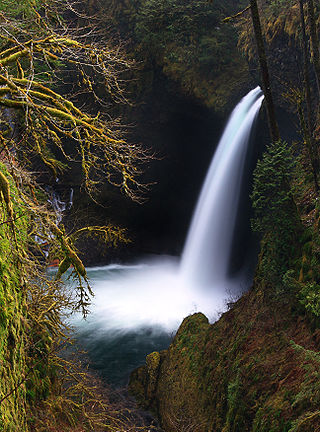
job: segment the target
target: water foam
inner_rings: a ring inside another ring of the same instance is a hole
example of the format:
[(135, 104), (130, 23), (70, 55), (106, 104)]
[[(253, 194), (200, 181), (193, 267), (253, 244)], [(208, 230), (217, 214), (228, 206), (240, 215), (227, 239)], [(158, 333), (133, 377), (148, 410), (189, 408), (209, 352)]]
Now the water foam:
[(226, 307), (226, 302), (229, 294), (234, 295), (248, 287), (248, 282), (239, 276), (233, 280), (228, 277), (227, 270), (230, 254), (245, 158), (249, 142), (251, 131), (262, 102), (261, 90), (257, 88), (249, 93), (237, 106), (231, 116), (217, 149), (202, 190), (181, 260), (170, 257), (161, 257), (126, 266), (116, 264), (88, 269), (88, 273), (95, 295), (89, 317), (84, 322), (79, 315), (72, 318), (72, 322), (75, 326), (82, 346), (87, 349), (95, 367), (111, 382), (124, 384), (131, 371), (144, 361), (145, 355), (155, 350), (166, 348), (170, 341), (170, 334), (175, 332), (184, 318), (195, 312), (203, 312), (212, 323)]
[[(167, 257), (160, 257), (142, 264), (128, 266), (116, 265), (88, 269), (88, 275), (92, 283), (95, 295), (89, 316), (86, 325), (93, 325), (109, 332), (115, 333), (149, 328), (153, 331), (161, 331), (172, 332), (176, 330), (183, 318), (192, 313), (202, 311), (213, 321), (225, 307), (225, 290), (220, 290), (208, 298), (208, 293), (191, 286), (186, 287), (180, 276), (178, 259)], [(81, 324), (77, 319), (77, 325)]]

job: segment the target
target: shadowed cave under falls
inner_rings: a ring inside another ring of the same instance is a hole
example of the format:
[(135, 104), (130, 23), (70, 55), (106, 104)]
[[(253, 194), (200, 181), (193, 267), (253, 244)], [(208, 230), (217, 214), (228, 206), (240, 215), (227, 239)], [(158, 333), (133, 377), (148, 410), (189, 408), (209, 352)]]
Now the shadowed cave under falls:
[(257, 253), (254, 239), (250, 232), (250, 184), (252, 180), (252, 169), (256, 161), (255, 128), (263, 98), (261, 90), (257, 87), (246, 95), (235, 108), (227, 123), (214, 155), (196, 205), (181, 257), (153, 256), (129, 265), (115, 264), (87, 269), (95, 295), (89, 316), (85, 321), (79, 315), (72, 318), (78, 344), (87, 352), (92, 370), (96, 370), (107, 382), (116, 387), (126, 385), (131, 371), (144, 362), (147, 354), (167, 348), (183, 318), (194, 312), (203, 312), (212, 322), (218, 318), (220, 313), (226, 310), (228, 301), (238, 296), (250, 287)]

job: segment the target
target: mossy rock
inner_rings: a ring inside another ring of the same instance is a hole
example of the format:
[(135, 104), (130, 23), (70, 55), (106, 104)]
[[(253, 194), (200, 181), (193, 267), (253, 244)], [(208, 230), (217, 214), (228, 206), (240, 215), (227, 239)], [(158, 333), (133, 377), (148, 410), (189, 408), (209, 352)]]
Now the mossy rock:
[[(145, 408), (151, 408), (157, 415), (165, 432), (179, 432), (190, 429), (199, 432), (319, 432), (320, 418), (317, 412), (320, 402), (320, 395), (314, 373), (318, 375), (318, 358), (316, 353), (320, 351), (319, 340), (313, 337), (313, 330), (306, 317), (300, 316), (299, 320), (290, 313), (297, 303), (296, 297), (287, 298), (283, 301), (261, 298), (261, 290), (257, 287), (233, 305), (233, 309), (222, 315), (219, 321), (211, 325), (203, 314), (199, 313), (186, 318), (181, 325), (172, 343), (165, 353), (153, 353), (148, 356), (146, 365), (132, 374), (132, 382), (136, 381), (136, 388)], [(292, 345), (291, 340), (304, 347), (299, 349)], [(151, 376), (153, 385), (152, 392), (148, 393)], [(315, 413), (313, 417), (307, 418), (309, 411)]]
[(145, 387), (146, 383), (147, 371), (145, 366), (141, 366), (133, 371), (131, 374), (128, 387), (129, 389), (130, 394), (131, 394), (135, 397), (137, 401), (142, 407), (147, 408), (148, 404)]
[(151, 399), (153, 398), (155, 393), (157, 382), (159, 372), (160, 364), (161, 357), (159, 352), (153, 352), (146, 357), (146, 367), (148, 376), (147, 395), (148, 398)]

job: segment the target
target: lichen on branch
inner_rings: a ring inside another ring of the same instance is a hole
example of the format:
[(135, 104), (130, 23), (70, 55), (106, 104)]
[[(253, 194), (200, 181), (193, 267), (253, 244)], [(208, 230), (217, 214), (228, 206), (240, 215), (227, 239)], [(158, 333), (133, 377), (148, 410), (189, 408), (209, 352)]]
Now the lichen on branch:
[[(69, 97), (63, 96), (57, 91), (54, 82), (62, 77), (56, 72), (57, 66), (62, 69), (68, 67), (77, 79), (78, 93), (85, 90), (91, 94), (96, 102), (101, 102), (101, 86), (106, 94), (118, 103), (126, 101), (121, 76), (131, 65), (117, 50), (85, 39), (77, 40), (76, 35), (61, 35), (55, 30), (47, 28), (43, 37), (27, 38), (17, 25), (5, 19), (0, 25), (0, 36), (3, 48), (0, 52), (0, 106), (23, 112), (23, 126), (26, 130), (25, 139), (20, 144), (20, 149), (26, 162), (32, 155), (37, 155), (56, 177), (62, 166), (54, 155), (55, 148), (59, 149), (68, 161), (74, 160), (81, 166), (85, 187), (92, 196), (99, 183), (107, 181), (118, 187), (133, 200), (140, 201), (147, 186), (139, 178), (142, 163), (150, 159), (150, 154), (139, 145), (128, 143), (123, 135), (119, 120), (110, 120), (101, 112), (93, 115), (78, 107)], [(74, 149), (68, 153), (65, 149), (65, 140), (74, 142)], [(45, 72), (38, 73), (39, 64), (45, 65)]]

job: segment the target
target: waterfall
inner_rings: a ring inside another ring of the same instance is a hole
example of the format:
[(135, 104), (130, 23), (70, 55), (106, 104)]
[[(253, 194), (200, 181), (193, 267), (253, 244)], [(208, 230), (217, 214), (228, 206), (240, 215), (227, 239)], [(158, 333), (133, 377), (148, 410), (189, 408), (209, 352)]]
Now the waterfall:
[[(242, 178), (251, 131), (263, 99), (261, 90), (257, 88), (249, 93), (239, 104), (232, 114), (216, 151), (199, 199), (181, 259), (162, 256), (142, 260), (135, 265), (112, 265), (87, 269), (95, 295), (89, 317), (84, 322), (79, 315), (74, 316), (72, 324), (77, 330), (77, 337), (81, 346), (87, 351), (95, 369), (110, 381), (117, 385), (124, 385), (133, 369), (143, 363), (148, 353), (165, 349), (169, 345), (172, 332), (176, 331), (183, 318), (191, 313), (201, 311), (213, 322), (226, 307), (227, 291), (237, 290), (241, 281), (241, 276), (234, 280), (227, 280), (227, 272), (235, 225)], [(214, 289), (209, 290), (201, 289), (201, 283), (213, 285)]]
[(182, 279), (188, 284), (197, 285), (208, 285), (223, 286), (227, 276), (235, 225), (245, 161), (250, 139), (251, 132), (262, 103), (263, 98), (261, 89), (257, 87), (242, 99), (232, 113), (216, 150), (204, 183), (201, 192), (193, 217), (181, 259), (180, 270)]
[(60, 195), (55, 189), (50, 186), (46, 186), (46, 191), (48, 195), (48, 201), (52, 207), (56, 215), (56, 224), (59, 225), (63, 218), (64, 214), (66, 210), (70, 210), (73, 204), (73, 198), (74, 192), (73, 188), (70, 188), (70, 191), (68, 201), (62, 200)]

